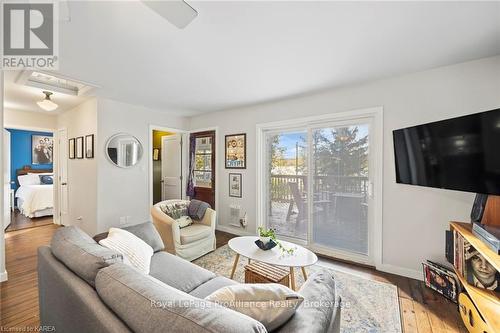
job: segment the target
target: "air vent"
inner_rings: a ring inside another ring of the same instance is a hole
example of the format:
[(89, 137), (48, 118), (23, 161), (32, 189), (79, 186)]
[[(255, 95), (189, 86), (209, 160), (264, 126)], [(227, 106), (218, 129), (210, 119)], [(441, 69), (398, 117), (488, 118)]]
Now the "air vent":
[(229, 224), (232, 226), (240, 227), (240, 222), (239, 222), (241, 210), (241, 207), (236, 205), (230, 205), (229, 208), (230, 212), (229, 220)]
[(55, 75), (37, 71), (24, 71), (17, 77), (16, 83), (41, 89), (76, 96), (81, 96), (90, 95), (88, 94), (98, 86), (94, 85), (59, 75)]

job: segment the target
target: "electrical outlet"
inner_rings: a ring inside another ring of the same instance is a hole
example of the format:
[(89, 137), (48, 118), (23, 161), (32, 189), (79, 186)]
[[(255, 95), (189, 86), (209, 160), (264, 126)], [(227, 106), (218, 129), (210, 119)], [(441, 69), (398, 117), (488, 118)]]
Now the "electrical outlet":
[(240, 217), (240, 225), (244, 228), (246, 228), (247, 224), (248, 217), (246, 211), (244, 215), (241, 219)]
[(121, 225), (125, 225), (127, 222), (127, 217), (125, 216), (123, 216), (119, 218), (119, 224)]

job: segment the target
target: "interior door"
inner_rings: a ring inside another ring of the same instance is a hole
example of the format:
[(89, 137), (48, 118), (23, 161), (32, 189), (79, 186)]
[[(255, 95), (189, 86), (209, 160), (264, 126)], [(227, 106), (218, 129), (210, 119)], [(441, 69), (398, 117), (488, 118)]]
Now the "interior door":
[(3, 228), (5, 229), (11, 222), (11, 178), (10, 180), (11, 174), (11, 165), (10, 142), (11, 138), (10, 136), (10, 132), (4, 129), (4, 145), (3, 149), (4, 157), (4, 173), (3, 177), (4, 195), (4, 203)]
[[(207, 131), (205, 132), (191, 133), (191, 139), (195, 141), (194, 144), (194, 188), (195, 194), (193, 198), (210, 204), (212, 208), (215, 208), (215, 175), (216, 177), (215, 168), (215, 131)], [(189, 154), (193, 159), (193, 153)]]
[(162, 137), (162, 177), (161, 181), (162, 185), (162, 200), (178, 199), (182, 199), (182, 134), (175, 134)]
[(59, 223), (62, 225), (68, 225), (68, 212), (69, 208), (68, 191), (68, 155), (69, 151), (67, 131), (66, 129), (59, 129), (58, 132), (59, 155), (58, 160), (58, 169), (55, 171), (58, 172), (58, 176), (59, 214)]

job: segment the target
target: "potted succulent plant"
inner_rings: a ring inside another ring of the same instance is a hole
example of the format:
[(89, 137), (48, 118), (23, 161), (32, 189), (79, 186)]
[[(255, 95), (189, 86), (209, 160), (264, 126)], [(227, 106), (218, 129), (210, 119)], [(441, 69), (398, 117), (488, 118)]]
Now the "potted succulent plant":
[(279, 247), (283, 254), (289, 254), (289, 255), (293, 254), (295, 248), (286, 249), (280, 242), (276, 239), (275, 230), (271, 228), (266, 230), (266, 229), (262, 227), (258, 227), (259, 239), (260, 237), (261, 242), (265, 245), (271, 241), (272, 240)]
[(272, 239), (274, 240), (275, 238), (275, 233), (273, 229), (265, 230), (264, 228), (260, 227), (258, 229), (259, 233), (259, 237), (262, 243), (265, 245)]

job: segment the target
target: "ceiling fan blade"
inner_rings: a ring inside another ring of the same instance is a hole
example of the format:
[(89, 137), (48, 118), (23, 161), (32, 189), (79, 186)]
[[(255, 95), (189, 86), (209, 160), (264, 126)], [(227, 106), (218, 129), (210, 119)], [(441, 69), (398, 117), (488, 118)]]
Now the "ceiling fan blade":
[(59, 21), (66, 22), (70, 22), (71, 20), (70, 10), (69, 5), (69, 1), (67, 0), (60, 0), (59, 3)]
[(183, 29), (197, 17), (198, 12), (183, 0), (154, 1), (141, 0), (144, 4), (164, 18), (178, 28)]

